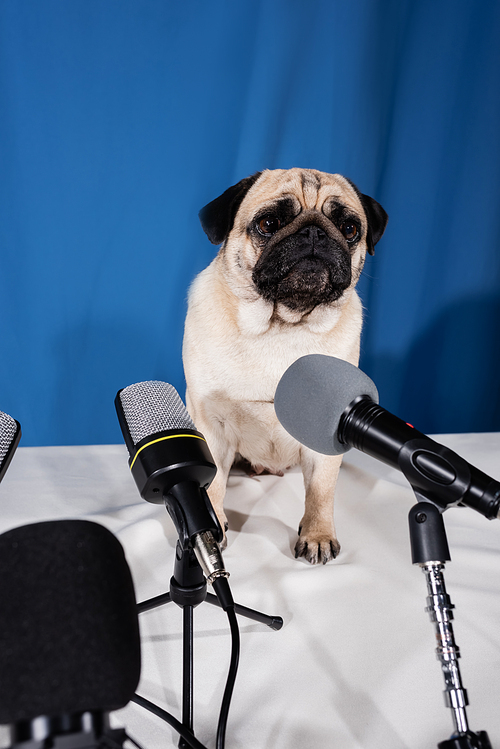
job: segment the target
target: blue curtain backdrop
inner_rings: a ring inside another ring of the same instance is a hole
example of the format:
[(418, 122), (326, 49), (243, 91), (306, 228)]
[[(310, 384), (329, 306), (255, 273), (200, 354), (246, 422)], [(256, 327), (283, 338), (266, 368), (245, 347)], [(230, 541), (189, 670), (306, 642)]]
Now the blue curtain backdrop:
[(215, 255), (197, 220), (198, 209), (236, 181), (262, 168), (301, 166), (342, 173), (383, 204), (390, 216), (387, 232), (365, 267), (360, 289), (366, 310), (361, 365), (378, 385), (383, 405), (428, 432), (500, 430), (499, 366), (500, 362), (500, 2), (491, 0), (192, 0), (0, 0), (0, 328), (0, 407), (22, 422), (25, 445), (122, 442), (113, 402), (117, 389), (142, 379), (166, 379), (184, 393), (181, 347), (187, 290), (192, 279)]

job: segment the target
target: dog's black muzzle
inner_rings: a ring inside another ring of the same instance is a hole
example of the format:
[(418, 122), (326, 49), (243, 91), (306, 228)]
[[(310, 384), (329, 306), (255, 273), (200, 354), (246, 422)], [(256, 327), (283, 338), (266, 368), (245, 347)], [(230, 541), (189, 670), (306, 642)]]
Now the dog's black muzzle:
[(351, 283), (351, 255), (341, 234), (336, 228), (327, 229), (315, 223), (310, 223), (278, 241), (269, 240), (254, 268), (253, 275), (253, 282), (263, 298), (273, 303), (279, 302), (295, 311), (306, 312), (321, 304), (329, 304), (339, 299)]

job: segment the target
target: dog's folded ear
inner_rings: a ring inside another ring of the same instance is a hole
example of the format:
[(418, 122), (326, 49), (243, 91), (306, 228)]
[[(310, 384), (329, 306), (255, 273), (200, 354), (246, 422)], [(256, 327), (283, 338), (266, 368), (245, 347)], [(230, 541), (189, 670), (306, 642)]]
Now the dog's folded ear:
[(369, 196), (358, 193), (364, 209), (368, 222), (368, 229), (366, 241), (367, 243), (367, 249), (370, 255), (374, 255), (374, 246), (382, 236), (385, 230), (388, 220), (388, 215), (382, 206), (375, 200)]
[(346, 178), (348, 182), (355, 191), (363, 206), (368, 223), (368, 228), (366, 240), (367, 245), (367, 249), (370, 255), (374, 255), (374, 247), (384, 233), (388, 220), (388, 215), (381, 205), (375, 200), (369, 196), (361, 193), (357, 187), (350, 179)]
[(260, 176), (263, 172), (257, 172), (234, 185), (228, 188), (224, 193), (201, 209), (198, 215), (203, 229), (213, 244), (221, 244), (227, 237), (232, 228), (235, 216), (238, 210), (240, 205), (248, 191)]

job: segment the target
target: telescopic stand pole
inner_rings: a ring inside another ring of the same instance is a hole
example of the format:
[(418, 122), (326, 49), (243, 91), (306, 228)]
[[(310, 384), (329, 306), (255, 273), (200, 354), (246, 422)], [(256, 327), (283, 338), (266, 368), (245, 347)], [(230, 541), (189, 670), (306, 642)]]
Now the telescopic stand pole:
[[(193, 641), (194, 634), (193, 619), (193, 609), (204, 601), (220, 607), (218, 597), (207, 592), (207, 583), (201, 567), (192, 549), (183, 549), (179, 541), (177, 545), (173, 576), (170, 581), (170, 591), (140, 603), (136, 606), (139, 614), (168, 603), (173, 602), (183, 609), (183, 678), (182, 723), (189, 732), (194, 735), (193, 726), (193, 696), (194, 692), (193, 677), (194, 652)], [(265, 624), (273, 630), (279, 630), (283, 625), (283, 619), (278, 616), (270, 616), (235, 603), (234, 609), (236, 613), (253, 620)], [(181, 737), (178, 745), (180, 749), (189, 749), (190, 745), (186, 740)]]
[(477, 735), (469, 729), (466, 711), (468, 703), (467, 692), (463, 686), (458, 662), (460, 651), (455, 641), (452, 623), (454, 607), (447, 593), (444, 578), (445, 563), (451, 559), (442, 514), (436, 506), (416, 491), (419, 502), (410, 510), (409, 517), (410, 538), (413, 564), (419, 564), (425, 575), (428, 589), (427, 605), (426, 609), (435, 628), (437, 644), (436, 655), (441, 664), (445, 683), (444, 697), (446, 706), (451, 709), (454, 726), (454, 731), (450, 739), (438, 743), (438, 749), (492, 749), (487, 733), (481, 730)]

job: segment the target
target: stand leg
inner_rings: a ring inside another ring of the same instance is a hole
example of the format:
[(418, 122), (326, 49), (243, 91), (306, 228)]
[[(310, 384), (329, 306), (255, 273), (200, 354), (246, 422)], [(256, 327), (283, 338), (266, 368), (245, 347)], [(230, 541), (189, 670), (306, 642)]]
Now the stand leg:
[[(246, 607), (239, 604), (235, 604), (235, 611), (237, 614), (266, 625), (276, 631), (280, 630), (283, 625), (283, 619), (278, 616), (273, 616), (262, 613)], [(206, 601), (211, 604), (220, 607), (220, 603), (217, 597), (213, 594), (207, 593)]]
[[(146, 612), (171, 602), (176, 604), (183, 609), (183, 663), (182, 728), (193, 734), (194, 676), (194, 637), (193, 614), (194, 608), (205, 601), (221, 607), (217, 596), (207, 593), (206, 579), (192, 549), (184, 550), (178, 542), (173, 576), (170, 581), (170, 591), (137, 604), (138, 613)], [(270, 616), (246, 607), (236, 604), (235, 612), (252, 620), (265, 624), (274, 630), (279, 630), (283, 625), (282, 617)], [(134, 695), (134, 701), (161, 717), (167, 713), (138, 695)], [(199, 744), (195, 738), (191, 742), (181, 737), (178, 744), (179, 749), (191, 749), (193, 744)], [(179, 731), (179, 722), (170, 715), (170, 723)]]
[[(251, 609), (240, 604), (235, 604), (235, 611), (237, 614), (266, 625), (275, 631), (281, 630), (283, 624), (283, 619), (279, 616), (268, 615), (258, 611)], [(172, 601), (171, 594), (168, 592), (142, 602), (137, 605), (138, 614), (154, 609)], [(220, 602), (215, 594), (207, 593), (205, 599), (207, 603), (220, 607)]]
[(171, 596), (169, 592), (165, 593), (137, 604), (137, 612), (142, 613), (146, 611), (151, 610), (167, 603), (171, 601)]

